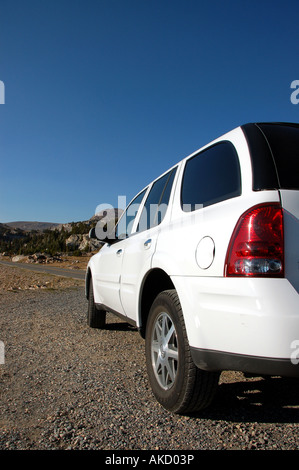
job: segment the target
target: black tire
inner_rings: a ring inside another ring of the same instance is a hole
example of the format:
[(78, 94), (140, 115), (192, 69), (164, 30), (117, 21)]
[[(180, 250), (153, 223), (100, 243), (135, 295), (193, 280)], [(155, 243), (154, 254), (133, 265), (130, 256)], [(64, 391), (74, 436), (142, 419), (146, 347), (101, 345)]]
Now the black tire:
[(95, 304), (94, 302), (93, 287), (92, 278), (90, 278), (89, 289), (88, 304), (87, 319), (87, 323), (89, 327), (101, 329), (105, 327), (106, 321), (106, 311), (98, 309)]
[(147, 323), (145, 344), (146, 352), (146, 361), (148, 374), (153, 393), (158, 401), (165, 409), (177, 413), (189, 413), (201, 410), (209, 406), (213, 399), (217, 390), (220, 373), (201, 370), (197, 368), (192, 360), (182, 311), (178, 296), (175, 290), (167, 290), (158, 295), (151, 307)]

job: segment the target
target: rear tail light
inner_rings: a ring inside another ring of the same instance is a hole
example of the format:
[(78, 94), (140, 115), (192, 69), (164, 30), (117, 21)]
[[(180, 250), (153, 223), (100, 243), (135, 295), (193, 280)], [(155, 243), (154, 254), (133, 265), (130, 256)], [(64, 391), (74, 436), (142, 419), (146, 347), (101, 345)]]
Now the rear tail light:
[(254, 277), (258, 276), (269, 277), (284, 277), (284, 250), (283, 227), (283, 214), (282, 209), (279, 203), (272, 203), (255, 206), (243, 214), (240, 218), (235, 228), (228, 248), (225, 265), (225, 276), (245, 276)]

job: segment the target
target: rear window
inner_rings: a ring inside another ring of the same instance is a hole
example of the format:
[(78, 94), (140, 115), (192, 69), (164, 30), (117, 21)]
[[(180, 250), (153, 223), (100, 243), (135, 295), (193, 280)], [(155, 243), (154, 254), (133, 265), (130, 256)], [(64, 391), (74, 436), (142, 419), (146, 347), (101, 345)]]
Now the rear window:
[(186, 163), (182, 186), (181, 199), (182, 209), (186, 212), (194, 211), (199, 208), (211, 205), (241, 195), (241, 179), (239, 161), (237, 153), (233, 145), (229, 141), (224, 141), (210, 147), (191, 158)]
[(242, 128), (247, 139), (251, 157), (253, 178), (253, 190), (284, 189), (299, 190), (299, 184), (298, 178), (299, 170), (299, 124), (287, 123), (257, 123), (253, 124), (245, 124)]
[(258, 127), (260, 127), (266, 138), (270, 147), (275, 164), (278, 178), (279, 186), (282, 189), (299, 189), (299, 125), (266, 124), (259, 124)]

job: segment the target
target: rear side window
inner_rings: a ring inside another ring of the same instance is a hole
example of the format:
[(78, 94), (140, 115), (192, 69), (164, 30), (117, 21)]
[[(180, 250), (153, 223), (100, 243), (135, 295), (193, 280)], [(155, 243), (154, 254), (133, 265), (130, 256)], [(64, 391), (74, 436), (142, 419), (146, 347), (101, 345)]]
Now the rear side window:
[(196, 209), (214, 204), (230, 198), (236, 197), (241, 194), (241, 178), (239, 161), (237, 153), (233, 145), (229, 141), (224, 141), (213, 146), (205, 150), (188, 160), (186, 164), (182, 184), (181, 199), (182, 209), (187, 212), (196, 210)]
[(278, 178), (279, 186), (282, 189), (292, 189), (299, 190), (299, 125), (268, 124), (258, 124), (265, 136), (271, 149), (272, 155), (274, 160)]
[(165, 215), (168, 205), (176, 169), (173, 169), (160, 178), (153, 184), (143, 208), (138, 226), (137, 231), (142, 231), (153, 227), (159, 225), (162, 221)]
[(252, 166), (253, 179), (252, 186), (254, 191), (277, 189), (282, 189), (299, 190), (299, 181), (298, 177), (299, 171), (299, 124), (287, 123), (250, 123), (242, 126), (249, 147)]

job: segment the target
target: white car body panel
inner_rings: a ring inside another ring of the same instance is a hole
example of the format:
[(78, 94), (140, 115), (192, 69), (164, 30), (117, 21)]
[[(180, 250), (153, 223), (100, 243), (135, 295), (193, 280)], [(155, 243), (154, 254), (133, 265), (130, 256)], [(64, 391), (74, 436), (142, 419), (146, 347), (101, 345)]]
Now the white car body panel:
[(299, 294), (299, 191), (285, 190), (280, 190), (281, 195), (282, 205), (284, 212), (284, 227), (285, 229), (284, 234), (285, 246), (287, 247), (285, 259), (285, 265), (286, 277)]
[[(292, 351), (291, 347), (298, 338), (298, 325), (299, 321), (298, 304), (298, 295), (287, 279), (265, 279), (223, 278), (193, 277), (189, 279), (185, 277), (178, 276), (173, 278), (174, 285), (179, 293), (183, 311), (188, 312), (185, 317), (189, 343), (192, 347), (252, 356), (279, 358), (289, 358)], [(286, 312), (285, 303), (287, 297), (288, 305)]]
[(140, 284), (144, 276), (151, 268), (152, 257), (155, 250), (157, 239), (157, 229), (152, 230), (148, 230), (144, 232), (138, 233), (126, 240), (126, 247), (123, 256), (123, 261), (121, 273), (121, 279), (120, 292), (121, 300), (125, 314), (132, 320), (136, 322), (138, 321), (138, 301)]

